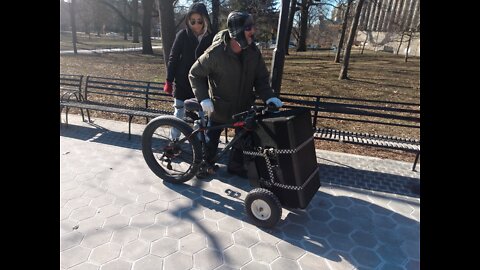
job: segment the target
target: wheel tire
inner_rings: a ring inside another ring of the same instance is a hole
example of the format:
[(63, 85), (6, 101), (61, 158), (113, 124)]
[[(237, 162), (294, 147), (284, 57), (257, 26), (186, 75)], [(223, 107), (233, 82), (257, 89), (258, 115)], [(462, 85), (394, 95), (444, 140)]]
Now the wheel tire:
[(201, 145), (196, 136), (186, 139), (191, 145), (193, 154), (191, 167), (188, 172), (180, 176), (175, 176), (170, 174), (158, 163), (153, 151), (152, 150), (152, 138), (156, 130), (161, 126), (175, 128), (181, 132), (184, 136), (188, 137), (194, 130), (185, 122), (173, 116), (160, 116), (151, 120), (144, 129), (142, 136), (142, 150), (143, 156), (149, 168), (160, 178), (168, 182), (175, 183), (182, 183), (187, 181), (194, 177), (197, 172), (198, 171), (201, 159)]
[(282, 214), (282, 207), (280, 202), (276, 196), (270, 191), (266, 189), (262, 188), (256, 188), (248, 193), (245, 199), (245, 209), (247, 216), (251, 219), (253, 224), (259, 227), (268, 228), (273, 228), (280, 219)]

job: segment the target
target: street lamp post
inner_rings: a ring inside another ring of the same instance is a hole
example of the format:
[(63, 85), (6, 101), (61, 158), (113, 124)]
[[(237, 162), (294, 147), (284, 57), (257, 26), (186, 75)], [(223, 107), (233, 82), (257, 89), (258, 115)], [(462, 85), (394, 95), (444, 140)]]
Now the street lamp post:
[(271, 74), (270, 77), (271, 86), (274, 90), (277, 97), (280, 93), (281, 83), (284, 65), (285, 53), (285, 49), (286, 39), (286, 35), (289, 7), (290, 0), (282, 0), (282, 4), (279, 16), (279, 20), (277, 30), (277, 35), (276, 44), (272, 58)]

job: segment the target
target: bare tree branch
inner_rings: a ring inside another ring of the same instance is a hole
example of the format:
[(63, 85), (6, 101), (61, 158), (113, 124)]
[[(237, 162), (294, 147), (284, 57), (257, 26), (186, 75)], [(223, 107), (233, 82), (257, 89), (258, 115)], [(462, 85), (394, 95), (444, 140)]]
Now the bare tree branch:
[[(109, 7), (118, 14), (121, 19), (127, 23), (133, 26), (134, 26), (142, 28), (142, 24), (138, 22), (132, 21), (125, 17), (122, 11), (121, 11), (116, 7), (110, 3), (105, 0), (97, 0), (101, 3)], [(93, 0), (89, 0), (91, 1)]]

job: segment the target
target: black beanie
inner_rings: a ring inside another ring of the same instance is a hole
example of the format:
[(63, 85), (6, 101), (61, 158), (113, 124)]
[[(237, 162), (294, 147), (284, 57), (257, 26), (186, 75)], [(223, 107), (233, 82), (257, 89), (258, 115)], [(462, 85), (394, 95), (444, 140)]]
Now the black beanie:
[(253, 20), (252, 16), (248, 13), (239, 11), (232, 11), (228, 16), (227, 21), (227, 25), (229, 34), (231, 38), (235, 38), (235, 40), (239, 43), (241, 48), (244, 49), (248, 47), (248, 43), (245, 36), (244, 31), (245, 26), (251, 25), (253, 24)]

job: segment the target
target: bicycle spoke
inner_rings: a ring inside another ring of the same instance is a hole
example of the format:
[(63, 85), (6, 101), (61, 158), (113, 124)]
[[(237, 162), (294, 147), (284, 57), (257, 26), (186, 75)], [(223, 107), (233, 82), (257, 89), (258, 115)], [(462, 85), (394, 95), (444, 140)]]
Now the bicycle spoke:
[[(183, 182), (191, 178), (193, 172), (196, 168), (195, 159), (196, 159), (198, 143), (195, 139), (188, 136), (190, 132), (186, 124), (177, 120), (172, 117), (166, 117), (163, 119), (159, 119), (158, 123), (154, 128), (149, 130), (149, 138), (148, 149), (142, 150), (148, 153), (145, 157), (150, 159), (150, 168), (161, 178), (167, 181), (178, 182)], [(176, 139), (172, 139), (172, 135), (180, 135)], [(176, 134), (173, 131), (174, 129), (179, 132)]]
[(171, 140), (168, 135), (159, 135), (159, 134), (155, 132), (154, 135), (158, 135), (157, 136), (165, 139), (166, 140), (171, 141)]
[[(176, 177), (188, 174), (192, 167), (193, 159), (193, 150), (191, 145), (188, 140), (177, 142), (170, 146), (173, 148), (168, 148), (173, 141), (171, 138), (170, 128), (160, 127), (153, 133), (152, 144), (152, 151), (160, 155), (161, 153), (161, 156), (157, 158), (159, 165), (171, 176)], [(185, 138), (182, 133), (179, 139)], [(171, 150), (170, 154), (166, 153)], [(174, 148), (178, 147), (178, 149)]]
[(190, 170), (191, 165), (187, 170), (183, 171), (181, 171), (173, 169), (169, 171), (177, 172), (179, 172), (175, 174), (175, 173), (170, 174), (172, 175), (182, 175), (187, 174)]
[[(192, 152), (182, 151), (183, 152), (179, 155), (175, 157), (179, 159), (182, 161), (189, 162), (193, 161), (193, 150)], [(183, 158), (184, 155), (187, 159)]]

